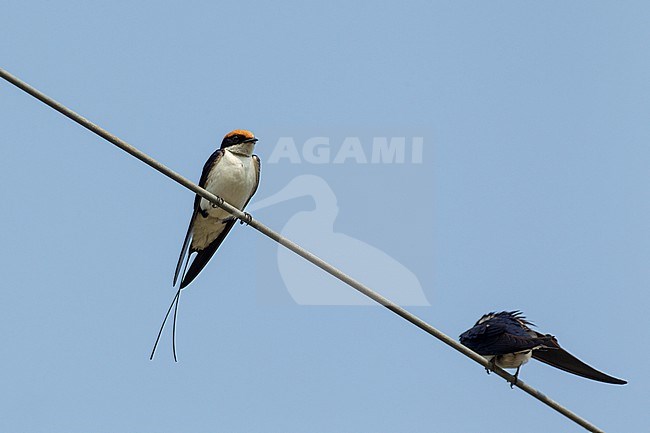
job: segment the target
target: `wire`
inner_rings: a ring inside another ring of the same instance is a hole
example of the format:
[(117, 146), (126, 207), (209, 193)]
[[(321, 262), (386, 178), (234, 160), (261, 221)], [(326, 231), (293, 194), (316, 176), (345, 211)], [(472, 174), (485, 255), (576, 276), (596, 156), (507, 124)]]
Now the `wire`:
[[(488, 361), (480, 355), (469, 349), (416, 316), (352, 278), (335, 267), (236, 208), (229, 204), (219, 197), (205, 190), (129, 144), (56, 101), (4, 70), (0, 67), (0, 76), (9, 82), (82, 126), (88, 129), (185, 187), (214, 204), (305, 259), (388, 309), (419, 328), (486, 368), (488, 367)], [(605, 432), (583, 418), (548, 397), (544, 394), (511, 375), (497, 366), (493, 371), (498, 375), (546, 405), (593, 433), (603, 433)]]

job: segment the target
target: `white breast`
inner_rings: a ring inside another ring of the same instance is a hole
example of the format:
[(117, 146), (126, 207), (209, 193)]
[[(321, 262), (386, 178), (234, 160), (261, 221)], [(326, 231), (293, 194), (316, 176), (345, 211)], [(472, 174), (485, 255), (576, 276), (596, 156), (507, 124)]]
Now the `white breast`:
[[(255, 185), (256, 180), (256, 176), (253, 158), (249, 156), (245, 156), (234, 154), (226, 149), (222, 157), (216, 166), (208, 176), (205, 187), (205, 189), (222, 198), (227, 202), (241, 210)], [(202, 209), (207, 210), (213, 216), (218, 216), (214, 214), (230, 215), (221, 209), (213, 209), (210, 203), (206, 200), (202, 199), (200, 205)]]
[[(256, 168), (252, 157), (235, 154), (226, 149), (224, 154), (210, 173), (206, 181), (205, 189), (222, 198), (228, 203), (241, 210), (244, 206), (255, 186), (257, 177)], [(200, 207), (209, 213), (208, 219), (198, 214), (194, 224), (192, 245), (193, 249), (203, 249), (213, 241), (221, 232), (223, 228), (222, 220), (231, 217), (228, 212), (219, 208), (213, 208), (209, 201), (201, 198)]]
[(531, 359), (532, 355), (532, 350), (527, 350), (527, 351), (501, 355), (496, 356), (496, 363), (499, 367), (504, 368), (516, 368), (526, 363)]

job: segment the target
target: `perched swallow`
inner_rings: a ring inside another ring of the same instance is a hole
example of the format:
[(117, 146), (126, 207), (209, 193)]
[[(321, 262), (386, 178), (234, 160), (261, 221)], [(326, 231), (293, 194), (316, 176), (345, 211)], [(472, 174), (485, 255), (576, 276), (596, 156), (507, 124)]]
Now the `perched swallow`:
[[(260, 177), (260, 159), (252, 153), (258, 139), (248, 130), (234, 130), (224, 137), (220, 148), (211, 155), (204, 165), (199, 184), (203, 188), (237, 208), (243, 210), (257, 190)], [(192, 282), (212, 257), (236, 222), (235, 217), (197, 194), (194, 200), (193, 211), (172, 282), (175, 287), (181, 275), (179, 287), (163, 321), (151, 355), (152, 359), (165, 323), (173, 306), (174, 310), (173, 343), (174, 358), (176, 361), (175, 338), (175, 327), (180, 291)], [(190, 258), (195, 252), (196, 254), (190, 264)], [(180, 273), (185, 262), (185, 269)]]
[(520, 311), (505, 311), (498, 313), (491, 312), (482, 316), (473, 327), (460, 335), (460, 343), (486, 358), (490, 363), (492, 370), (494, 365), (504, 368), (516, 368), (515, 381), (511, 384), (511, 388), (516, 383), (520, 368), (524, 364), (532, 357), (547, 364), (573, 374), (601, 382), (622, 385), (628, 382), (603, 373), (591, 367), (561, 348), (556, 338), (549, 334), (542, 334), (533, 330), (528, 326), (534, 326), (531, 322), (527, 321)]

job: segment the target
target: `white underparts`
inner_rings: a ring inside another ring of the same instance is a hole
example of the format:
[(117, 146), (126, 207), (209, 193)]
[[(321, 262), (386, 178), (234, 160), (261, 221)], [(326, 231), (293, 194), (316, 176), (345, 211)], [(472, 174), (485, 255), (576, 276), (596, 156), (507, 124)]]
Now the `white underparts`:
[[(531, 359), (532, 355), (532, 350), (527, 350), (519, 352), (507, 354), (497, 355), (495, 361), (496, 365), (502, 368), (517, 368), (526, 363)], [(492, 360), (496, 356), (490, 355), (488, 356), (484, 356), (488, 361)]]
[[(241, 210), (246, 203), (256, 185), (257, 177), (256, 168), (251, 154), (254, 143), (245, 143), (225, 149), (224, 154), (212, 169), (207, 178), (205, 189), (222, 198), (228, 203)], [(213, 207), (208, 200), (200, 199), (200, 209), (208, 212), (208, 218), (198, 214), (195, 219), (191, 246), (193, 250), (202, 250), (218, 237), (225, 227), (224, 220), (228, 219), (231, 215), (223, 209)]]

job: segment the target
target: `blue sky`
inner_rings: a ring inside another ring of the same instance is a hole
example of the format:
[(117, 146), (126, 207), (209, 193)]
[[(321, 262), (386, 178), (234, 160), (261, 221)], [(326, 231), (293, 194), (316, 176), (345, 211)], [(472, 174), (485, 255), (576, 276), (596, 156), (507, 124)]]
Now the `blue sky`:
[[(650, 122), (649, 6), (644, 2), (418, 2), (385, 4), (336, 2), (186, 2), (166, 5), (159, 2), (4, 2), (0, 23), (1, 66), (195, 181), (205, 160), (231, 128), (250, 128), (260, 139), (256, 150), (262, 160), (262, 183), (253, 202), (275, 196), (297, 178), (304, 191), (255, 212), (256, 217), (278, 231), (296, 235), (360, 280), (405, 294), (407, 308), (455, 338), (488, 310), (519, 309), (572, 353), (601, 370), (631, 382), (623, 388), (592, 382), (532, 361), (522, 369), (521, 378), (607, 431), (641, 431), (647, 428), (650, 381), (647, 374), (650, 240)], [(5, 82), (0, 83), (0, 196), (3, 202), (0, 259), (3, 269), (0, 430), (10, 432), (159, 432), (192, 431), (290, 432), (501, 431), (505, 425), (527, 425), (527, 432), (583, 430), (381, 307), (348, 305), (337, 282), (323, 273), (308, 273), (255, 230), (237, 225), (208, 267), (182, 295), (178, 334), (179, 364), (173, 364), (169, 333), (165, 333), (155, 361), (147, 359), (158, 327), (173, 293), (171, 279), (191, 211), (192, 194)], [(406, 157), (372, 163), (373, 139), (404, 137)], [(295, 142), (300, 159), (270, 158), (288, 136)], [(313, 137), (328, 138), (317, 148), (331, 155), (315, 163), (304, 144)], [(414, 140), (423, 142), (421, 158), (411, 159)]]

